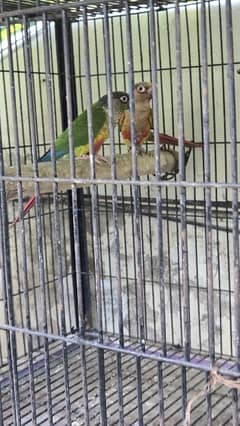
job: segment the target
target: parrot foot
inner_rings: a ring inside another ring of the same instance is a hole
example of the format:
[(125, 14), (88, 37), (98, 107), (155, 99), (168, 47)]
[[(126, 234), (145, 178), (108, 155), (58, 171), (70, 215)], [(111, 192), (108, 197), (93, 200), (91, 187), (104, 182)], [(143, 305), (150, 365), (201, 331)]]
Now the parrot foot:
[(88, 159), (89, 161), (89, 155), (87, 154), (83, 154), (85, 155), (82, 155), (76, 158), (78, 158), (83, 160), (87, 160)]
[[(137, 145), (136, 148), (137, 155), (140, 155), (141, 156), (147, 152), (141, 147), (143, 146)], [(128, 153), (131, 152), (132, 148), (131, 150), (131, 147), (128, 147)]]

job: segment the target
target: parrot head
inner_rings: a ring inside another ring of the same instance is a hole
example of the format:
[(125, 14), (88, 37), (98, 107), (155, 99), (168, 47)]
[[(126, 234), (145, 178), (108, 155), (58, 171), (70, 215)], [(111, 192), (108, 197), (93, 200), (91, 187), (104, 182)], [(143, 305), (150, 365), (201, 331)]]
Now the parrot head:
[[(116, 92), (112, 92), (113, 105), (114, 121), (116, 124), (118, 121), (120, 116), (124, 111), (129, 109), (129, 96), (127, 93), (120, 91), (114, 91)], [(100, 105), (106, 110), (108, 110), (108, 97), (109, 96), (105, 95), (99, 100)]]
[(139, 103), (140, 104), (149, 103), (152, 97), (152, 86), (151, 82), (142, 82), (135, 84), (134, 90), (135, 104), (135, 105)]

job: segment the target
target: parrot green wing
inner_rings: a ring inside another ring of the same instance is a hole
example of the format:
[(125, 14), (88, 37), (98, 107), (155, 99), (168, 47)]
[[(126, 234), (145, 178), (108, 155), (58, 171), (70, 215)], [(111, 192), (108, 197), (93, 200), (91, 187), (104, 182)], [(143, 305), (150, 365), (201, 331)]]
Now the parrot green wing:
[[(79, 116), (75, 118), (72, 124), (73, 139), (74, 149), (82, 147), (84, 152), (88, 153), (89, 142), (88, 133), (88, 127), (87, 112), (85, 109)], [(107, 121), (107, 114), (102, 106), (98, 102), (92, 105), (92, 113), (93, 135), (94, 139), (99, 135), (104, 125)], [(68, 132), (68, 128), (55, 140), (55, 148), (56, 160), (68, 154), (69, 153)], [(51, 153), (49, 149), (40, 159), (39, 162), (51, 161)]]

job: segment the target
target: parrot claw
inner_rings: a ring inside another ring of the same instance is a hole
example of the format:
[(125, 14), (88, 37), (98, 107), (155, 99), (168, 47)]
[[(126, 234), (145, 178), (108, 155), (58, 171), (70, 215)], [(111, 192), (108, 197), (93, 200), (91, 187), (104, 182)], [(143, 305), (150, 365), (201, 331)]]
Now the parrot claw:
[(89, 159), (89, 155), (87, 154), (83, 154), (85, 155), (82, 155), (77, 158), (82, 159), (84, 160)]
[[(136, 148), (137, 155), (141, 155), (140, 156), (146, 153), (146, 151), (141, 147), (143, 146), (137, 145)], [(131, 147), (128, 147), (128, 153), (131, 152)]]

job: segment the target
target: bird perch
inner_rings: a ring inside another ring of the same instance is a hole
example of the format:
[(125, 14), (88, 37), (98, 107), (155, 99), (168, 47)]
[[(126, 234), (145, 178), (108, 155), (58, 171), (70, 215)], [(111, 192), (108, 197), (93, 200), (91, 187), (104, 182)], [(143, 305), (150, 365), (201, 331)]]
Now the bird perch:
[[(132, 177), (132, 155), (130, 151), (129, 153), (116, 156), (117, 179), (127, 179)], [(178, 152), (170, 150), (163, 150), (160, 154), (161, 173), (165, 173), (177, 171), (178, 167)], [(155, 160), (154, 151), (137, 156), (138, 172), (139, 176), (155, 173)], [(28, 178), (29, 180), (22, 180), (23, 197), (34, 195), (34, 171), (32, 165), (23, 165), (21, 170), (23, 178)], [(81, 179), (90, 179), (90, 163), (88, 159), (77, 158), (75, 161), (76, 178)], [(106, 157), (109, 163), (95, 163), (96, 179), (111, 179), (111, 174), (110, 159)], [(70, 164), (69, 159), (57, 160), (57, 178), (68, 179), (71, 177), (70, 171)], [(17, 180), (5, 180), (5, 186), (7, 200), (12, 200), (17, 198)], [(38, 163), (39, 175), (40, 178), (52, 178), (52, 162)], [(44, 194), (52, 192), (52, 181), (39, 181), (40, 194)], [(71, 188), (71, 182), (58, 182), (58, 190), (64, 192)], [(16, 167), (5, 167), (5, 176), (12, 177), (16, 176)], [(89, 186), (89, 183), (76, 183), (77, 187)]]

